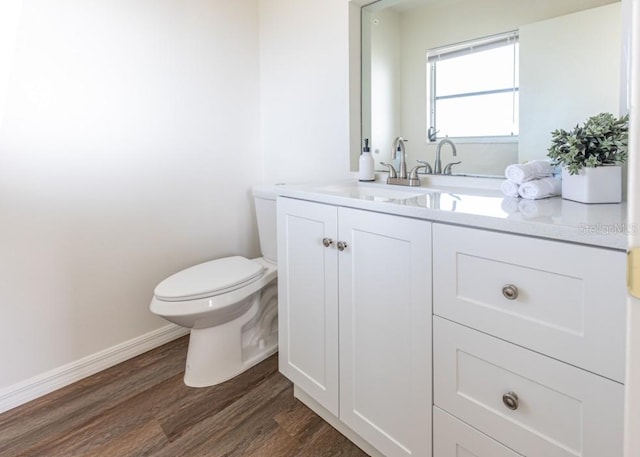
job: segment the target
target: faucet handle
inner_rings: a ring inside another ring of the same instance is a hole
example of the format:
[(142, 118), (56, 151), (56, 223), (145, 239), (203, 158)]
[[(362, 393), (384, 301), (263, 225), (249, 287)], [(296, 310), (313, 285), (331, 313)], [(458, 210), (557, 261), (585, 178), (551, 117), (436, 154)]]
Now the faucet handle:
[(397, 172), (393, 165), (388, 163), (385, 163), (381, 161), (380, 164), (388, 167), (389, 171), (389, 178), (397, 178)]
[(425, 168), (425, 172), (428, 174), (432, 174), (432, 170), (430, 164), (429, 164), (425, 161), (417, 161), (423, 163), (422, 165), (418, 165), (412, 168), (409, 175), (409, 179), (419, 179), (418, 174), (418, 170), (421, 168)]
[(455, 161), (457, 162), (452, 162), (446, 165), (443, 171), (443, 174), (450, 175), (452, 172), (452, 168), (453, 166), (461, 163), (461, 161)]
[(425, 167), (425, 173), (428, 174), (433, 174), (433, 170), (431, 166), (428, 161), (422, 160), (416, 160), (418, 163), (423, 164), (421, 165)]

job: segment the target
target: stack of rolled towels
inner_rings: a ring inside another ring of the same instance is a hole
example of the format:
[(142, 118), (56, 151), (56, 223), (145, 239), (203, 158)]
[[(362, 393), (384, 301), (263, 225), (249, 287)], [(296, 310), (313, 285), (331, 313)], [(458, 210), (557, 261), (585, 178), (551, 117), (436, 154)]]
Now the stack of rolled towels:
[(523, 164), (513, 164), (506, 167), (505, 174), (507, 180), (502, 183), (501, 188), (503, 193), (509, 197), (521, 197), (527, 199), (533, 200), (556, 196), (561, 194), (561, 181), (553, 177), (554, 168), (549, 161), (543, 160), (534, 160)]

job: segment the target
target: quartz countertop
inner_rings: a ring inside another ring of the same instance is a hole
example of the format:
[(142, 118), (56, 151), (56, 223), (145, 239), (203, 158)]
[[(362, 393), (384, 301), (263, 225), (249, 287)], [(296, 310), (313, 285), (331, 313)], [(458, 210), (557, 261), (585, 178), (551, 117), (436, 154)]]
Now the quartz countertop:
[(467, 226), (622, 250), (627, 249), (627, 236), (630, 229), (626, 222), (626, 204), (583, 204), (556, 197), (538, 200), (529, 200), (506, 197), (498, 190), (463, 187), (414, 187), (392, 186), (381, 183), (363, 183), (353, 180), (339, 182), (287, 185), (277, 186), (277, 194), (282, 196), (359, 209)]

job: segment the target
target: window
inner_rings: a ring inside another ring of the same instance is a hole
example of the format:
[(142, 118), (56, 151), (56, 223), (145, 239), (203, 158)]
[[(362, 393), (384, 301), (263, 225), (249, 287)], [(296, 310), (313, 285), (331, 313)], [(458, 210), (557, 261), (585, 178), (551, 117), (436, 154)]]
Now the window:
[(427, 54), (428, 96), (428, 137), (431, 142), (446, 136), (458, 138), (515, 138), (518, 134), (519, 77), (518, 72), (518, 33), (515, 31), (446, 47), (429, 50)]

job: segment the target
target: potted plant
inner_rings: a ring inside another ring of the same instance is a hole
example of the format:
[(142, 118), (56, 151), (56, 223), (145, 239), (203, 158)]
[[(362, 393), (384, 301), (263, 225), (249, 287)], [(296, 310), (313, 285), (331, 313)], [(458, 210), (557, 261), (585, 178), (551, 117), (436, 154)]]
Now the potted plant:
[(622, 199), (622, 170), (620, 165), (626, 161), (628, 149), (628, 115), (618, 118), (610, 113), (601, 113), (587, 119), (582, 126), (578, 125), (572, 130), (568, 131), (558, 129), (552, 132), (552, 143), (547, 153), (554, 165), (562, 165), (562, 198), (587, 203), (619, 203)]

